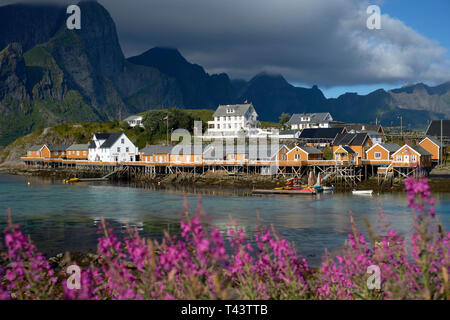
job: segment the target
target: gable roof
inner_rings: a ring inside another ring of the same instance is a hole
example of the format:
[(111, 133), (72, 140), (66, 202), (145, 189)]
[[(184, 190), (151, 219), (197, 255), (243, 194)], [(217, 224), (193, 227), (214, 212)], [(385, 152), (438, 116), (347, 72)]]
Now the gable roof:
[(365, 140), (369, 137), (367, 133), (346, 133), (344, 134), (338, 134), (334, 140), (333, 145), (355, 145), (361, 146), (363, 145)]
[(108, 148), (112, 147), (117, 140), (124, 134), (122, 133), (109, 133), (107, 137), (105, 142), (99, 147), (102, 148)]
[(439, 140), (432, 137), (426, 137), (418, 144), (420, 144), (427, 139), (428, 139), (433, 143), (440, 148), (441, 146), (442, 148), (442, 145), (440, 141)]
[[(441, 120), (433, 120), (428, 127), (426, 132), (426, 136), (440, 137), (441, 135)], [(449, 138), (450, 136), (450, 120), (442, 120), (442, 133), (443, 137)]]
[(367, 153), (371, 150), (377, 146), (379, 146), (381, 147), (390, 153), (396, 152), (399, 148), (400, 150), (400, 146), (396, 144), (378, 143), (376, 143), (370, 148), (365, 152)]
[(35, 145), (31, 147), (27, 150), (30, 151), (38, 151), (44, 147), (44, 145)]
[[(251, 107), (254, 111), (254, 108), (252, 104), (237, 104), (235, 105), (219, 105), (213, 116), (213, 117), (228, 116), (244, 116)], [(227, 109), (232, 109), (235, 111), (232, 113), (227, 113)]]
[(300, 131), (298, 130), (281, 130), (279, 133), (279, 135), (294, 135), (298, 132)]
[(431, 156), (431, 153), (430, 153), (422, 147), (418, 145), (412, 146), (406, 144), (403, 146), (394, 153), (393, 156), (406, 147), (408, 147), (414, 151), (416, 153), (420, 155), (427, 155)]
[(423, 155), (431, 155), (429, 156), (433, 155), (425, 149), (419, 145), (415, 145), (410, 147), (412, 148), (420, 154)]
[(342, 149), (348, 153), (356, 154), (356, 152), (351, 148), (347, 145), (340, 145), (340, 146), (335, 152), (336, 154), (338, 150), (341, 149)]
[(48, 147), (50, 151), (58, 152), (62, 151), (66, 151), (66, 149), (70, 146), (66, 145), (61, 144), (57, 145), (49, 145)]
[(375, 125), (356, 123), (351, 123), (349, 124), (344, 124), (348, 131), (354, 130), (356, 132), (364, 132), (373, 131), (379, 133), (380, 128), (383, 132), (382, 126), (380, 125)]
[(345, 129), (344, 127), (338, 127), (334, 128), (309, 128), (303, 129), (299, 137), (301, 139), (334, 139), (338, 134), (342, 134)]
[[(328, 122), (332, 121), (332, 118), (329, 112), (326, 113), (311, 113), (293, 114), (290, 119), (286, 124), (288, 125), (306, 123), (311, 123)], [(311, 119), (308, 121), (302, 121), (301, 118), (303, 117), (308, 117)], [(326, 119), (329, 114), (331, 118), (330, 120), (326, 120)]]
[(124, 121), (139, 120), (143, 119), (143, 116), (139, 116), (133, 115), (131, 116), (130, 116), (125, 119), (124, 120)]
[(67, 151), (76, 150), (88, 150), (89, 146), (89, 144), (74, 144), (72, 145), (66, 149)]
[(172, 145), (150, 145), (148, 146), (147, 146), (143, 149), (140, 152), (144, 155), (163, 154), (170, 154), (173, 147)]

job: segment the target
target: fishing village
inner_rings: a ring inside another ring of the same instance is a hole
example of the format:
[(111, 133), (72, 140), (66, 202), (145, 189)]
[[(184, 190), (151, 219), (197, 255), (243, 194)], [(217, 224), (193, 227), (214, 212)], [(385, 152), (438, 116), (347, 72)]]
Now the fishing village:
[[(209, 121), (206, 133), (194, 127), (194, 137), (172, 134), (172, 141), (183, 137), (183, 142), (170, 146), (168, 136), (166, 145), (148, 145), (142, 149), (137, 148), (124, 132), (102, 132), (94, 134), (89, 144), (57, 145), (44, 144), (32, 146), (21, 159), (29, 168), (45, 168), (53, 170), (68, 170), (72, 173), (65, 181), (71, 183), (82, 181), (102, 181), (110, 179), (151, 179), (160, 183), (168, 176), (176, 177), (170, 181), (177, 183), (177, 177), (200, 177), (218, 173), (235, 180), (240, 178), (260, 176), (277, 182), (277, 188), (263, 190), (257, 189), (255, 193), (313, 194), (338, 187), (353, 190), (365, 181), (376, 179), (378, 185), (391, 184), (394, 179), (403, 179), (409, 176), (429, 175), (434, 168), (446, 160), (448, 139), (449, 121), (432, 121), (424, 134), (408, 138), (401, 132), (396, 139), (403, 138), (404, 144), (392, 143), (393, 137), (385, 133), (381, 124), (350, 124), (334, 121), (330, 113), (293, 114), (285, 126), (285, 131), (274, 128), (260, 128), (257, 112), (252, 104), (220, 105), (214, 114), (214, 121)], [(142, 126), (142, 117), (132, 116), (124, 120), (131, 126)], [(77, 172), (91, 172), (91, 178), (81, 178)], [(160, 121), (168, 121), (168, 115)], [(368, 193), (372, 190), (361, 190)]]

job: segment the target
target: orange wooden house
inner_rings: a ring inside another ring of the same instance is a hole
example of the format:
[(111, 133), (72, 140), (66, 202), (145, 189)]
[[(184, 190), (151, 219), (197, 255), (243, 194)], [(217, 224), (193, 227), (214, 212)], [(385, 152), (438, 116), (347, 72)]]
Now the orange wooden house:
[(288, 152), (287, 153), (287, 161), (292, 164), (299, 163), (304, 161), (313, 160), (322, 160), (323, 158), (323, 153), (319, 150), (316, 148), (308, 146), (296, 146)]
[(423, 168), (427, 168), (432, 166), (432, 154), (419, 145), (411, 146), (406, 144), (403, 146), (392, 155), (393, 159), (393, 165), (396, 166), (410, 167), (414, 166), (418, 166)]
[(419, 145), (430, 153), (432, 154), (432, 162), (436, 162), (440, 163), (441, 159), (445, 160), (447, 156), (447, 149), (445, 145), (443, 146), (440, 141), (434, 138), (430, 137), (425, 137), (419, 144)]
[(376, 143), (378, 144), (374, 144), (371, 148), (366, 151), (366, 159), (371, 162), (369, 163), (376, 164), (389, 164), (393, 160), (392, 156), (396, 151), (400, 149), (400, 146), (396, 144)]
[(80, 160), (86, 160), (88, 159), (89, 151), (89, 144), (74, 144), (67, 148), (66, 151), (66, 157), (67, 159)]
[(65, 145), (49, 145), (48, 148), (50, 151), (50, 158), (55, 158), (53, 159), (62, 158), (66, 158), (66, 151), (69, 146)]
[(356, 153), (350, 146), (344, 145), (340, 145), (335, 148), (333, 148), (334, 150), (333, 154), (334, 156), (334, 160), (339, 161), (346, 161), (353, 162), (357, 161), (358, 157)]
[[(348, 133), (344, 134), (338, 134), (333, 142), (333, 153), (336, 153), (340, 146), (347, 146), (351, 148), (355, 153), (355, 157), (362, 159), (366, 159), (366, 151), (370, 149), (373, 145), (373, 143), (368, 134), (369, 133)], [(339, 152), (343, 152), (342, 150)]]
[(162, 145), (150, 145), (141, 150), (140, 151), (140, 161), (148, 163), (157, 164), (168, 164), (169, 162), (171, 150), (172, 150), (173, 146), (169, 145), (170, 146)]
[(30, 147), (27, 151), (27, 157), (34, 158), (50, 158), (50, 152), (49, 148), (45, 145), (37, 145)]
[(191, 165), (202, 164), (203, 158), (203, 146), (199, 144), (197, 145), (185, 144), (187, 145), (179, 144), (171, 149), (169, 157), (169, 161), (171, 165)]

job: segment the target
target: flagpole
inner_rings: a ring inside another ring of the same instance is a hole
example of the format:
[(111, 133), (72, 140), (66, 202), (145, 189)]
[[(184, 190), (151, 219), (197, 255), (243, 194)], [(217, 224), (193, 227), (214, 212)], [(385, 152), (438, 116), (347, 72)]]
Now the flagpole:
[(169, 142), (168, 133), (168, 116), (167, 114), (166, 121), (166, 142), (167, 146), (169, 145), (168, 140)]

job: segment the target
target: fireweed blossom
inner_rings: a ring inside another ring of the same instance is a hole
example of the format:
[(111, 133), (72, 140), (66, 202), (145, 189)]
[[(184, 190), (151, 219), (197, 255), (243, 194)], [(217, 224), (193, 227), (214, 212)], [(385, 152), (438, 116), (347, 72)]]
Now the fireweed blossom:
[[(166, 232), (162, 241), (142, 238), (136, 229), (128, 229), (122, 240), (117, 237), (103, 220), (100, 227), (101, 237), (98, 241), (98, 259), (82, 269), (80, 290), (70, 290), (67, 286), (68, 275), (60, 268), (52, 269), (47, 261), (28, 238), (21, 233), (18, 226), (10, 224), (4, 231), (5, 252), (0, 253), (0, 299), (73, 299), (92, 300), (115, 299), (311, 299), (450, 299), (449, 270), (449, 245), (450, 233), (446, 232), (438, 220), (434, 208), (434, 202), (426, 178), (408, 179), (405, 183), (413, 226), (409, 235), (404, 236), (395, 231), (380, 208), (378, 226), (373, 231), (369, 224), (369, 240), (358, 229), (352, 215), (350, 219), (351, 231), (341, 253), (337, 256), (331, 256), (326, 251), (320, 267), (316, 269), (311, 268), (292, 243), (280, 236), (274, 228), (257, 226), (252, 240), (241, 228), (231, 229), (225, 237), (222, 231), (210, 225), (201, 205), (201, 197), (196, 211), (193, 215), (189, 214), (191, 208), (185, 199), (179, 235), (171, 235)], [(381, 290), (369, 290), (367, 284), (367, 267), (377, 265), (381, 272)]]

